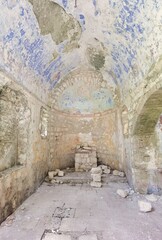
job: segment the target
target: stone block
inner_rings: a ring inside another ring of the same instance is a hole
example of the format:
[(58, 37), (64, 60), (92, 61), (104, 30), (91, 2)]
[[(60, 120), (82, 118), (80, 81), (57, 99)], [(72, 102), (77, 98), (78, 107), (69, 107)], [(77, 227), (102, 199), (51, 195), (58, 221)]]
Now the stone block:
[(146, 212), (144, 213), (148, 212), (151, 212), (152, 211), (152, 207), (151, 203), (145, 201), (139, 200), (138, 202), (139, 210), (142, 212)]
[(93, 181), (89, 184), (93, 187), (101, 188), (102, 184), (101, 182), (95, 182)]
[(112, 173), (111, 172), (111, 170), (107, 168), (108, 169), (105, 169), (104, 168), (103, 173), (108, 174)]
[(55, 171), (49, 171), (48, 174), (48, 176), (50, 180), (53, 179)]
[(114, 176), (118, 176), (123, 177), (125, 176), (124, 172), (118, 171), (119, 170), (114, 170), (113, 173)]
[(92, 151), (90, 155), (90, 156), (94, 157), (98, 156), (97, 155), (96, 151)]
[(90, 160), (91, 163), (96, 163), (97, 166), (97, 158), (95, 157), (91, 157)]
[(99, 174), (91, 174), (92, 178), (94, 182), (101, 182), (101, 173), (97, 173)]
[(102, 174), (102, 172), (101, 168), (97, 167), (96, 168), (92, 168), (91, 171), (92, 174)]
[(120, 197), (125, 198), (128, 196), (129, 192), (128, 190), (119, 189), (118, 188), (117, 193)]
[(58, 174), (59, 177), (63, 177), (64, 175), (64, 171), (59, 171)]

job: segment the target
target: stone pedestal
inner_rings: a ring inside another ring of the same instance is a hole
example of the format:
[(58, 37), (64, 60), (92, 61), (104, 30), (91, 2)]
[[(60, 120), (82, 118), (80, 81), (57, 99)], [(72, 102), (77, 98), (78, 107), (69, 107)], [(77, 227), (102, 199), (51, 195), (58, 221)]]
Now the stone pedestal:
[(75, 158), (75, 171), (88, 171), (92, 169), (93, 167), (97, 167), (97, 161), (96, 152), (96, 148), (94, 147), (79, 147), (76, 149)]

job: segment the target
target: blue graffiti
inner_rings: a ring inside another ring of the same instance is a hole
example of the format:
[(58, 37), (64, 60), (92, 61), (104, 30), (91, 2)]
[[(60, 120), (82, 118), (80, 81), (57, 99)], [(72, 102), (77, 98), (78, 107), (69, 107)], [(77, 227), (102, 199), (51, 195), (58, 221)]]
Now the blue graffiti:
[(49, 90), (52, 90), (56, 85), (59, 81), (61, 76), (61, 73), (59, 72), (53, 77), (52, 77), (50, 81), (50, 85)]
[(24, 16), (25, 12), (24, 14), (25, 11), (23, 7), (20, 7), (20, 16)]
[(119, 18), (118, 16), (115, 23), (115, 27), (117, 31), (117, 33), (122, 34), (124, 35), (125, 39), (131, 41), (131, 42), (138, 38), (138, 34), (143, 34), (144, 30), (144, 26), (143, 28), (141, 21), (140, 23), (135, 23), (137, 13), (140, 13), (140, 9), (143, 5), (143, 1), (140, 0), (132, 1), (123, 0), (124, 2), (123, 8), (121, 10), (119, 14)]
[(117, 7), (116, 6), (116, 2), (113, 0), (109, 0), (109, 5), (113, 8)]
[(43, 73), (43, 75), (45, 78), (47, 82), (49, 82), (51, 78), (53, 72), (57, 70), (57, 68), (58, 70), (61, 64), (62, 64), (61, 61), (61, 56), (59, 56), (56, 60), (51, 62), (50, 64)]
[(10, 29), (8, 34), (7, 35), (3, 37), (3, 41), (5, 45), (6, 43), (12, 41), (15, 35), (13, 30), (11, 29)]
[(66, 0), (62, 0), (62, 3), (65, 9), (67, 7), (68, 1)]
[[(24, 36), (25, 34), (25, 32), (22, 28), (20, 31), (21, 36)], [(21, 39), (20, 38), (20, 40), (21, 40)]]
[(96, 2), (97, 4), (96, 0), (92, 0), (94, 6), (96, 7)]
[(95, 8), (95, 16), (99, 15), (100, 13), (100, 11), (97, 6), (97, 0), (92, 0), (92, 2)]
[(85, 18), (83, 14), (80, 14), (79, 16), (80, 22), (82, 29), (83, 30), (85, 30)]

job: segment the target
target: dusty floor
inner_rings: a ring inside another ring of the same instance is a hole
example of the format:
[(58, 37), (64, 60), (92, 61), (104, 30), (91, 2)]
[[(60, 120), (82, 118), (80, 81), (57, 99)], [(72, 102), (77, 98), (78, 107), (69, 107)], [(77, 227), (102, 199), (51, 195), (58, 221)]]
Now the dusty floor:
[(0, 229), (0, 240), (42, 240), (40, 239), (49, 240), (162, 240), (162, 197), (159, 197), (157, 202), (153, 203), (154, 209), (151, 213), (143, 213), (139, 212), (138, 203), (138, 199), (145, 199), (145, 196), (134, 194), (124, 199), (116, 194), (116, 190), (119, 188), (128, 188), (127, 183), (121, 179), (122, 180), (109, 177), (103, 187), (98, 189), (90, 187), (87, 183), (79, 184), (61, 184), (59, 185), (55, 184), (43, 183), (41, 187), (18, 208), (15, 213), (10, 216), (6, 221), (1, 224)]

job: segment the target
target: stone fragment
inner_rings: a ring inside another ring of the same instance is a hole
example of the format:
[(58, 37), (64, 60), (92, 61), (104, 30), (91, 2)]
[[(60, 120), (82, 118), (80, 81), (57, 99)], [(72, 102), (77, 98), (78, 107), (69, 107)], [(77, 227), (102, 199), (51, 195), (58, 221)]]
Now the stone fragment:
[(108, 169), (105, 169), (104, 168), (103, 173), (108, 174), (112, 173), (111, 172), (111, 170), (107, 168)]
[(120, 197), (125, 198), (128, 196), (129, 191), (127, 190), (119, 189), (118, 188), (117, 193)]
[(52, 184), (56, 183), (56, 181), (57, 180), (53, 179), (51, 181)]
[(58, 174), (59, 177), (63, 177), (64, 175), (64, 171), (59, 171)]
[(144, 213), (148, 212), (151, 212), (152, 211), (152, 207), (151, 203), (145, 201), (139, 200), (138, 203), (139, 208), (141, 212), (146, 212)]
[(94, 182), (101, 182), (101, 174), (99, 173), (97, 174), (91, 174), (92, 178)]
[(153, 194), (148, 194), (150, 195), (146, 195), (145, 198), (150, 201), (152, 202), (156, 202), (158, 200), (157, 196)]
[(89, 184), (93, 187), (95, 187), (99, 188), (103, 185), (102, 184), (101, 182), (95, 182), (93, 181)]
[(50, 180), (53, 179), (54, 175), (54, 171), (49, 171), (48, 174), (48, 176)]
[(124, 172), (118, 171), (119, 170), (114, 170), (113, 173), (114, 176), (118, 176), (123, 177), (125, 176)]
[(102, 172), (101, 168), (99, 167), (95, 167), (97, 168), (92, 168), (91, 171), (92, 174), (101, 174)]

